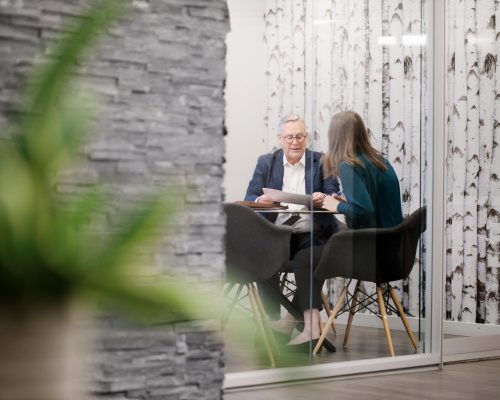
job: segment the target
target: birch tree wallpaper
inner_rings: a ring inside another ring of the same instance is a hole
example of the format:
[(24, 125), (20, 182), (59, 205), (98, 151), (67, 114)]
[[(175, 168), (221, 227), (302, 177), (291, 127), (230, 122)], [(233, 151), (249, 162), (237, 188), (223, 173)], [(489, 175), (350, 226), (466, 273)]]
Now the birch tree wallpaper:
[(500, 2), (496, 0), (449, 0), (447, 5), (448, 13), (448, 102), (447, 106), (448, 138), (447, 164), (448, 170), (447, 182), (448, 186), (446, 235), (447, 243), (446, 288), (446, 316), (448, 320), (494, 324), (500, 324), (499, 300), (500, 236), (500, 156), (499, 151), (500, 135), (500, 73), (496, 68), (500, 46), (500, 32), (496, 23), (500, 20)]
[[(352, 109), (364, 117), (374, 144), (391, 162), (400, 180), (403, 210), (405, 216), (421, 206), (424, 183), (422, 177), (425, 170), (425, 142), (429, 103), (428, 99), (426, 66), (427, 32), (426, 9), (429, 1), (393, 0), (268, 0), (264, 14), (265, 24), (264, 40), (267, 50), (266, 86), (267, 96), (265, 119), (268, 137), (275, 137), (275, 123), (283, 113), (294, 112), (304, 116), (313, 138), (312, 147), (318, 150), (326, 149), (328, 124), (337, 111)], [(448, 131), (446, 253), (446, 319), (454, 321), (500, 324), (499, 270), (500, 266), (500, 159), (498, 145), (500, 141), (500, 75), (496, 68), (500, 44), (500, 33), (495, 21), (500, 21), (500, 0), (447, 0), (447, 111)], [(414, 316), (422, 315), (421, 287), (425, 272), (415, 267), (408, 281), (396, 285), (408, 313)], [(333, 297), (343, 283), (333, 280), (330, 284)]]
[[(267, 95), (266, 122), (277, 121), (283, 113), (294, 112), (304, 116), (314, 138), (312, 147), (318, 150), (326, 150), (328, 127), (332, 116), (339, 111), (354, 110), (364, 117), (374, 144), (391, 162), (400, 180), (404, 214), (407, 215), (421, 206), (421, 176), (424, 166), (421, 142), (422, 125), (425, 121), (423, 110), (425, 82), (423, 63), (425, 55), (425, 30), (421, 2), (406, 0), (370, 0), (356, 1), (334, 0), (269, 0), (265, 12), (265, 27), (264, 40), (267, 46)], [(399, 295), (411, 315), (419, 316), (421, 272), (417, 266), (406, 282), (395, 285)], [(344, 280), (331, 280), (330, 289), (334, 300)], [(275, 126), (270, 122), (267, 135), (275, 136)]]

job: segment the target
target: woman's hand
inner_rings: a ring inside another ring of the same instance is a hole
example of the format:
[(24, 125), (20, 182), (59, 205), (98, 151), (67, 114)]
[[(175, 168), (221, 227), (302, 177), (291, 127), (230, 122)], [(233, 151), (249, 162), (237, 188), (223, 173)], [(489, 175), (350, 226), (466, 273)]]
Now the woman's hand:
[(341, 192), (340, 192), (336, 194), (333, 194), (333, 197), (337, 199), (340, 202), (347, 203), (347, 201), (343, 193)]
[(333, 196), (326, 196), (324, 199), (322, 206), (322, 208), (326, 209), (330, 211), (335, 212), (337, 211), (337, 207), (340, 202), (337, 199), (337, 198), (332, 195)]
[(312, 195), (313, 208), (321, 208), (326, 195), (323, 193), (319, 192), (314, 192)]

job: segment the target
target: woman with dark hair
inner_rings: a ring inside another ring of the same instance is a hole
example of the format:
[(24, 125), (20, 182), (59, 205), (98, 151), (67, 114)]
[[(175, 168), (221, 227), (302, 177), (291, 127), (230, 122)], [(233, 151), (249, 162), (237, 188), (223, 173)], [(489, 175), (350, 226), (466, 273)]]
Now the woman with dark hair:
[[(352, 110), (338, 113), (332, 118), (328, 133), (329, 145), (328, 150), (322, 159), (325, 176), (339, 176), (344, 195), (325, 196), (323, 208), (345, 215), (347, 226), (351, 229), (392, 227), (402, 222), (402, 216), (399, 181), (391, 165), (370, 143), (368, 133), (361, 117)], [(321, 303), (320, 294), (324, 282), (313, 278), (311, 283), (311, 249), (305, 249), (297, 254), (293, 261), (293, 266), (300, 306), (304, 319), (304, 331), (289, 342), (289, 347), (304, 350), (309, 349), (309, 342), (318, 339), (320, 334), (319, 324)], [(317, 246), (312, 249), (312, 263), (314, 269), (318, 263), (324, 246)]]

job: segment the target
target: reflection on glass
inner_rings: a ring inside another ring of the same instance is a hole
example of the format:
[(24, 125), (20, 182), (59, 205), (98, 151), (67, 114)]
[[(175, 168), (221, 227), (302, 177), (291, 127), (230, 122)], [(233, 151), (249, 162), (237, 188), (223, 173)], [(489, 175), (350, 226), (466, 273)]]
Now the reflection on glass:
[[(404, 2), (403, 7), (391, 7), (391, 1), (370, 2), (294, 1), (259, 1), (229, 0), (229, 8), (232, 28), (228, 41), (226, 202), (251, 201), (254, 220), (270, 222), (267, 230), (286, 232), (280, 246), (274, 238), (261, 243), (263, 234), (251, 233), (246, 224), (236, 224), (234, 229), (246, 232), (247, 242), (260, 243), (246, 259), (252, 259), (280, 248), (290, 257), (276, 269), (267, 265), (268, 276), (253, 277), (257, 286), (243, 289), (235, 285), (227, 289), (233, 303), (245, 306), (254, 316), (235, 311), (226, 324), (227, 372), (332, 362), (409, 354), (426, 351), (424, 327), (426, 288), (422, 251), (426, 239), (424, 199), (425, 137), (422, 133), (427, 127), (423, 112), (425, 93), (425, 31), (420, 2)], [(262, 190), (266, 187), (293, 193), (311, 195), (309, 205), (283, 204), (287, 209), (268, 209), (277, 205)], [(242, 345), (229, 338), (232, 328), (247, 336)], [(382, 37), (396, 38), (394, 45), (379, 42)], [(365, 228), (381, 228), (367, 236)]]

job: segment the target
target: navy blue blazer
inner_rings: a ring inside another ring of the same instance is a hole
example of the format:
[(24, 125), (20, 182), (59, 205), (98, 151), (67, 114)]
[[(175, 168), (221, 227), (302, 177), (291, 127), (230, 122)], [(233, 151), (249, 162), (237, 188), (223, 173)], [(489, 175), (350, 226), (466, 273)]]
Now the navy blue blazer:
[[(283, 161), (283, 150), (280, 149), (272, 153), (261, 155), (258, 159), (257, 164), (245, 196), (245, 201), (254, 201), (263, 194), (263, 188), (272, 188), (282, 191), (284, 170)], [(321, 192), (328, 195), (339, 192), (339, 184), (336, 177), (332, 177), (324, 178), (321, 160), (322, 154), (317, 152), (306, 149), (305, 154), (306, 158), (305, 179), (305, 194), (311, 194), (314, 192)], [(336, 220), (332, 215), (326, 214), (319, 214), (314, 217), (315, 227), (315, 231), (319, 234), (326, 240), (337, 230), (337, 225)], [(273, 223), (276, 219), (278, 214), (268, 213), (263, 215)]]

